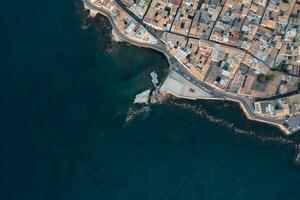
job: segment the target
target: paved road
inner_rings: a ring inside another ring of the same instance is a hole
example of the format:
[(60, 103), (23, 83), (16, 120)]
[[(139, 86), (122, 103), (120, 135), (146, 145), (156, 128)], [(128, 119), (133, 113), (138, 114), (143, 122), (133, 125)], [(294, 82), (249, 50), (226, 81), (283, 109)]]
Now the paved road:
[[(256, 119), (267, 122), (279, 124), (283, 124), (286, 122), (283, 120), (277, 120), (269, 118), (265, 118), (255, 114), (254, 111), (253, 100), (243, 96), (226, 92), (221, 91), (201, 81), (193, 76), (190, 71), (175, 58), (169, 52), (165, 45), (161, 42), (160, 38), (156, 38), (159, 42), (156, 44), (148, 44), (142, 43), (125, 36), (116, 26), (112, 17), (106, 10), (99, 6), (94, 4), (89, 0), (81, 0), (89, 9), (96, 10), (100, 13), (108, 18), (113, 29), (123, 41), (130, 43), (136, 46), (142, 47), (149, 48), (153, 49), (162, 53), (166, 56), (171, 67), (171, 69), (176, 71), (185, 78), (202, 89), (208, 92), (218, 98), (226, 100), (233, 100), (241, 102), (247, 111), (251, 118)], [(123, 9), (138, 22), (145, 27), (145, 25), (142, 20), (129, 11), (124, 4), (120, 3), (120, 0), (115, 1), (119, 4), (122, 9)], [(154, 31), (150, 28), (146, 28), (150, 33)]]
[(94, 4), (89, 0), (82, 0), (82, 1), (89, 9), (96, 10), (103, 15), (107, 17), (113, 29), (121, 39), (136, 46), (138, 46), (146, 48), (150, 48), (160, 52), (164, 54), (168, 57), (169, 57), (166, 47), (161, 43), (159, 39), (157, 40), (159, 41), (158, 44), (150, 44), (142, 43), (125, 36), (116, 26), (113, 19), (109, 13), (106, 10), (99, 6), (95, 4)]

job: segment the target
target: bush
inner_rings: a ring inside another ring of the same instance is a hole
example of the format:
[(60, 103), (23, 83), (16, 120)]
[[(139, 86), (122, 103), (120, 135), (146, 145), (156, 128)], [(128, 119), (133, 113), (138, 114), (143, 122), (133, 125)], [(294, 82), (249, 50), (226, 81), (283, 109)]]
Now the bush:
[(262, 74), (258, 74), (257, 79), (259, 82), (264, 83), (269, 82), (267, 81), (272, 81), (274, 79), (275, 75), (273, 74), (267, 74), (269, 75)]

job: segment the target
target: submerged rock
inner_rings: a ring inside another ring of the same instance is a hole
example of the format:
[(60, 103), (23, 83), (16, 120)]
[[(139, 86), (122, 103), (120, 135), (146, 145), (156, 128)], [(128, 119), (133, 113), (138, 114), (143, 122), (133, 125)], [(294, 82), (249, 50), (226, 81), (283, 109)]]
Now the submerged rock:
[(128, 123), (133, 120), (140, 114), (143, 113), (148, 112), (150, 111), (150, 107), (149, 106), (145, 106), (141, 108), (135, 108), (131, 107), (128, 109), (127, 116), (125, 120), (126, 123)]

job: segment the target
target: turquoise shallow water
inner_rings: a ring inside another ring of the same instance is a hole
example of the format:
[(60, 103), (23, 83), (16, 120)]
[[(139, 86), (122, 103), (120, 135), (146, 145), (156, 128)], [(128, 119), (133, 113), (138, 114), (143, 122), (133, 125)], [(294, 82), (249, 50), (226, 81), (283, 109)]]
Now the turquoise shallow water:
[[(54, 199), (144, 199), (233, 199), (244, 200), (251, 199), (300, 200), (300, 167), (294, 163), (294, 147), (283, 143), (282, 134), (275, 128), (247, 121), (237, 105), (206, 101), (193, 102), (176, 100), (153, 106), (150, 114), (138, 116), (130, 125), (124, 125), (127, 109), (131, 106), (134, 95), (150, 87), (149, 73), (153, 70), (159, 71), (161, 76), (167, 71), (167, 63), (163, 56), (155, 52), (122, 44), (117, 45), (109, 42), (109, 32), (104, 21), (99, 27), (93, 26), (86, 30), (81, 29), (83, 16), (79, 1), (41, 1), (22, 4), (14, 0), (3, 5), (0, 18), (3, 26), (0, 30), (1, 46), (1, 62), (0, 85), (1, 89), (0, 108), (0, 193), (1, 199), (17, 200)], [(271, 138), (281, 137), (278, 142), (264, 142), (255, 136), (264, 136)], [(294, 141), (299, 141), (299, 135), (288, 139)], [(231, 127), (232, 123), (241, 133), (237, 132)], [(247, 136), (251, 130), (255, 137)]]

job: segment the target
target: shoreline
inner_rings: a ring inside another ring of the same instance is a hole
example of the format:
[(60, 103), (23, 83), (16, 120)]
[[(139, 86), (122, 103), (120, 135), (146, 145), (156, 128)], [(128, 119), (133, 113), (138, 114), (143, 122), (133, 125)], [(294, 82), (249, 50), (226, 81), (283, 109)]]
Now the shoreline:
[[(160, 94), (164, 95), (168, 94), (173, 96), (177, 98), (191, 100), (207, 100), (222, 101), (226, 101), (236, 103), (238, 103), (244, 114), (248, 120), (255, 121), (262, 123), (268, 124), (269, 125), (274, 126), (279, 129), (287, 135), (291, 135), (293, 133), (292, 132), (282, 125), (278, 123), (274, 123), (267, 121), (262, 120), (264, 119), (253, 118), (248, 111), (245, 106), (241, 101), (235, 99), (225, 98), (220, 98), (211, 96), (207, 96), (203, 95), (204, 96), (193, 97), (176, 92), (172, 91), (170, 88), (164, 89), (163, 93), (161, 90), (161, 88), (163, 88), (165, 83), (170, 77), (172, 73), (177, 73), (173, 71), (171, 71), (164, 82), (163, 82), (162, 86), (160, 86), (159, 90)], [(177, 74), (177, 75), (181, 76), (178, 74)], [(184, 79), (183, 76), (182, 79)], [(193, 85), (192, 82), (191, 85)], [(188, 86), (191, 87), (193, 86)]]
[(261, 119), (256, 118), (258, 119), (251, 117), (251, 116), (242, 102), (232, 99), (225, 99), (232, 102), (238, 103), (241, 108), (243, 111), (243, 112), (248, 120), (255, 121), (267, 124), (275, 127), (281, 130), (285, 135), (289, 136), (293, 134), (293, 132), (292, 132), (281, 124), (277, 123), (273, 123), (268, 121), (265, 121)]
[[(162, 49), (157, 45), (157, 46), (153, 45), (140, 43), (129, 38), (123, 35), (120, 31), (115, 25), (113, 20), (109, 13), (108, 14), (105, 10), (101, 9), (97, 6), (98, 10), (95, 10), (87, 5), (88, 1), (89, 0), (82, 0), (83, 5), (84, 9), (89, 10), (89, 15), (90, 17), (94, 17), (98, 14), (100, 14), (106, 17), (110, 23), (112, 30), (115, 34), (119, 36), (119, 38), (122, 42), (126, 42), (138, 47), (149, 48), (153, 50), (155, 50), (163, 54), (166, 58), (169, 64), (169, 71), (170, 69), (169, 75), (172, 71), (174, 63), (172, 61), (170, 56)], [(265, 119), (264, 121), (263, 117), (257, 116), (253, 113), (249, 112), (247, 108), (247, 103), (239, 99), (236, 99), (228, 97), (221, 98), (221, 97), (216, 96), (212, 98), (190, 98), (183, 96), (170, 92), (168, 93), (178, 98), (181, 98), (193, 100), (199, 99), (199, 100), (203, 99), (204, 100), (213, 100), (230, 101), (238, 103), (239, 105), (242, 109), (248, 120), (255, 121), (267, 124), (275, 127), (282, 131), (285, 135), (289, 136), (293, 134), (294, 132), (286, 128), (283, 124), (270, 121), (269, 121)], [(161, 82), (163, 83), (165, 82), (168, 77), (168, 76)]]

